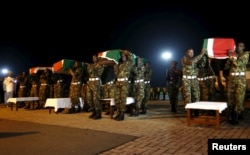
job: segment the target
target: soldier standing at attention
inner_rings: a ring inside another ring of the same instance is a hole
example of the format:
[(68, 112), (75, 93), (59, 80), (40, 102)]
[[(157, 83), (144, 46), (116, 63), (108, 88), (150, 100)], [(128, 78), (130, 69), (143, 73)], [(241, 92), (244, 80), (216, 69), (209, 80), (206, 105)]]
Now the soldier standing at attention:
[(145, 67), (145, 71), (144, 75), (145, 81), (144, 80), (145, 86), (145, 93), (144, 98), (142, 104), (142, 110), (141, 114), (146, 114), (147, 106), (148, 102), (150, 98), (150, 93), (151, 85), (150, 80), (151, 82), (152, 72), (153, 72), (149, 61), (148, 61), (144, 63)]
[[(202, 49), (201, 53), (195, 57), (194, 58), (194, 53), (193, 49), (188, 49), (186, 52), (185, 56), (181, 58), (182, 66), (182, 73), (183, 77), (182, 78), (182, 84), (184, 99), (185, 104), (191, 103), (194, 102), (199, 102), (200, 100), (200, 93), (199, 82), (197, 78), (198, 72), (197, 64), (200, 59), (202, 58), (205, 53), (205, 49)], [(196, 110), (194, 110), (194, 116), (198, 116), (198, 111)]]
[(230, 117), (229, 119), (231, 124), (233, 125), (237, 125), (239, 124), (239, 120), (243, 120), (244, 103), (246, 87), (246, 66), (249, 60), (249, 53), (244, 51), (245, 49), (245, 45), (242, 41), (237, 44), (236, 51), (236, 57), (232, 57), (232, 51), (228, 51), (228, 55), (229, 57), (226, 62), (224, 70), (229, 70), (229, 74), (227, 86), (227, 102), (229, 106), (230, 113)]
[(62, 78), (63, 77), (59, 75), (59, 77), (56, 81), (54, 85), (54, 98), (63, 98), (64, 97), (65, 83), (64, 79)]
[(89, 105), (92, 112), (92, 114), (88, 117), (91, 118), (92, 118), (96, 120), (102, 118), (102, 108), (100, 104), (100, 100), (101, 86), (101, 77), (103, 73), (104, 69), (104, 66), (98, 63), (98, 59), (97, 55), (93, 55), (92, 58), (93, 63), (92, 64), (88, 64), (87, 69), (89, 79), (87, 82), (87, 99), (88, 105)]
[(115, 73), (117, 77), (117, 80), (115, 84), (115, 88), (116, 92), (115, 99), (116, 107), (118, 112), (114, 119), (118, 121), (120, 121), (124, 120), (124, 116), (126, 109), (126, 100), (128, 96), (128, 91), (129, 83), (128, 79), (132, 70), (133, 65), (132, 58), (133, 54), (126, 50), (123, 51), (121, 51), (121, 56), (122, 62), (119, 62), (119, 64), (114, 66)]
[[(139, 111), (142, 105), (142, 102), (144, 98), (145, 92), (144, 87), (145, 89), (144, 77), (145, 79), (145, 67), (143, 63), (141, 58), (139, 57), (137, 57), (137, 59), (136, 63), (133, 67), (134, 82), (135, 94), (135, 98), (134, 113), (133, 111), (132, 116), (139, 116)], [(144, 108), (143, 106), (142, 108)]]
[[(39, 97), (39, 79), (38, 75), (34, 74), (36, 75), (31, 75), (29, 82), (29, 83), (31, 86), (30, 91), (29, 89), (30, 93), (29, 91), (29, 97)], [(30, 109), (30, 104), (31, 104), (29, 101), (25, 108), (26, 109)], [(38, 104), (39, 101), (35, 101), (37, 106), (36, 105), (36, 110), (39, 106), (39, 102)]]
[(47, 98), (49, 97), (50, 93), (50, 87), (49, 83), (50, 85), (51, 76), (50, 72), (48, 68), (46, 68), (40, 76), (40, 80), (39, 83), (40, 81), (39, 92), (39, 104), (37, 108), (36, 106), (36, 109), (43, 108), (43, 107), (45, 103)]
[(167, 79), (167, 86), (169, 99), (171, 107), (171, 112), (177, 112), (176, 109), (178, 101), (179, 87), (180, 89), (181, 83), (181, 75), (182, 77), (181, 71), (177, 70), (177, 63), (178, 65), (177, 61), (171, 61), (171, 64), (170, 69), (167, 74), (166, 81)]
[[(19, 86), (18, 93), (18, 97), (27, 97), (29, 94), (28, 93), (29, 79), (26, 72), (22, 72), (22, 73), (19, 79)], [(25, 106), (24, 108), (27, 108), (25, 104), (24, 101), (23, 103)]]
[(80, 112), (81, 110), (81, 105), (80, 101), (81, 93), (82, 82), (83, 70), (82, 65), (79, 61), (75, 61), (74, 64), (73, 68), (70, 69), (69, 72), (72, 77), (70, 85), (69, 96), (71, 100), (72, 105), (68, 112), (69, 113)]

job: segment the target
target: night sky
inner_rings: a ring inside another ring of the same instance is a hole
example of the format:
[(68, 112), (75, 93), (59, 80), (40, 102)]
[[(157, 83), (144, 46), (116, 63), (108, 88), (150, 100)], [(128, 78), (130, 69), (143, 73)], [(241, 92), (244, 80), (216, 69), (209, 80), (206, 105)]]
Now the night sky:
[[(157, 3), (153, 0), (151, 3), (139, 2), (141, 4), (120, 2), (112, 3), (94, 1), (93, 4), (65, 4), (37, 5), (23, 7), (11, 8), (1, 16), (0, 43), (0, 68), (6, 67), (11, 70), (17, 75), (24, 71), (28, 72), (29, 68), (40, 66), (51, 66), (56, 62), (62, 59), (71, 59), (86, 62), (92, 62), (91, 56), (101, 51), (113, 49), (127, 49), (137, 55), (145, 58), (150, 61), (153, 69), (153, 77), (152, 82), (153, 86), (164, 86), (166, 71), (171, 60), (176, 60), (180, 62), (181, 57), (184, 56), (186, 48), (193, 48), (196, 55), (200, 52), (203, 43), (203, 39), (221, 37), (230, 38), (234, 38), (236, 42), (241, 41), (245, 42), (247, 49), (250, 48), (249, 30), (250, 26), (248, 19), (249, 11), (245, 8), (244, 3), (237, 1), (231, 4), (215, 4), (204, 1), (197, 3), (190, 1), (183, 3), (176, 3), (165, 2)], [(161, 56), (165, 50), (171, 51), (173, 57), (169, 60), (164, 60)], [(181, 67), (179, 62), (178, 68)]]

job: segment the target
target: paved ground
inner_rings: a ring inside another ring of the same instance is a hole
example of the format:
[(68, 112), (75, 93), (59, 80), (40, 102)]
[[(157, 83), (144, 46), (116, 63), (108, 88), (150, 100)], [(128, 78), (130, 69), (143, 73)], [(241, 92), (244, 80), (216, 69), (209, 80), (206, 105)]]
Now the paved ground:
[[(48, 125), (54, 125), (82, 129), (87, 129), (107, 132), (117, 134), (122, 134), (132, 136), (136, 136), (137, 138), (108, 150), (100, 152), (97, 154), (105, 155), (120, 154), (137, 155), (141, 154), (145, 155), (176, 154), (180, 155), (184, 154), (186, 155), (195, 154), (199, 155), (207, 153), (208, 144), (207, 143), (208, 139), (216, 138), (223, 139), (230, 139), (237, 138), (250, 139), (250, 113), (249, 109), (246, 109), (245, 118), (238, 126), (232, 126), (227, 122), (223, 122), (220, 129), (216, 130), (214, 126), (194, 125), (190, 127), (187, 126), (186, 116), (183, 101), (179, 101), (178, 113), (174, 114), (170, 112), (169, 101), (150, 101), (147, 115), (141, 115), (138, 117), (130, 117), (126, 116), (124, 121), (118, 121), (112, 120), (109, 116), (103, 115), (102, 120), (93, 120), (88, 118), (90, 113), (83, 112), (75, 114), (65, 114), (61, 113), (57, 114), (53, 113), (50, 115), (48, 109), (36, 110), (31, 110), (19, 109), (19, 111), (10, 111), (10, 108), (4, 107), (0, 108), (0, 118), (5, 119), (19, 121), (23, 121)], [(246, 107), (250, 107), (249, 102)]]

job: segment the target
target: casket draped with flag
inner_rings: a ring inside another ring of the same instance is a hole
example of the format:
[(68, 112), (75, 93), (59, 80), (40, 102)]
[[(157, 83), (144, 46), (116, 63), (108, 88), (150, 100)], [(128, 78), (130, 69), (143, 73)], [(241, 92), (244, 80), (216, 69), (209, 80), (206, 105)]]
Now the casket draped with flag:
[[(70, 68), (73, 68), (75, 60), (65, 59), (63, 59), (53, 64), (53, 71), (54, 73), (65, 74), (69, 74), (69, 72), (68, 72)], [(85, 65), (82, 61), (81, 63), (83, 68), (85, 69), (86, 66)]]
[(131, 56), (133, 63), (135, 63), (136, 56), (134, 54), (127, 50), (122, 50), (119, 49), (115, 50), (111, 50), (100, 52), (98, 54), (98, 63), (105, 65), (107, 66), (104, 69), (104, 71), (101, 78), (103, 83), (105, 83), (110, 82), (110, 81), (115, 79), (114, 68), (112, 66), (119, 63), (121, 58), (121, 53), (124, 53)]
[(111, 50), (100, 52), (98, 54), (99, 62), (101, 62), (103, 64), (118, 64), (121, 58), (121, 53), (125, 53), (133, 55), (132, 56), (132, 60), (134, 64), (135, 62), (135, 60), (136, 56), (134, 54), (127, 50), (123, 50), (117, 49), (115, 50)]
[(46, 69), (50, 69), (48, 70), (52, 71), (52, 67), (33, 67), (29, 69), (29, 73), (30, 75), (35, 74), (36, 74), (40, 71), (44, 71)]
[(235, 43), (234, 39), (230, 38), (207, 38), (209, 39), (204, 39), (203, 46), (203, 48), (207, 49), (207, 51), (208, 57), (218, 59), (223, 59), (228, 58), (228, 50), (234, 51), (232, 56), (236, 55), (235, 54)]
[(118, 64), (120, 57), (121, 59), (121, 53), (120, 55), (121, 51), (119, 50), (109, 50), (107, 51), (99, 52), (98, 55), (98, 57), (100, 61), (109, 61), (109, 63), (114, 63)]

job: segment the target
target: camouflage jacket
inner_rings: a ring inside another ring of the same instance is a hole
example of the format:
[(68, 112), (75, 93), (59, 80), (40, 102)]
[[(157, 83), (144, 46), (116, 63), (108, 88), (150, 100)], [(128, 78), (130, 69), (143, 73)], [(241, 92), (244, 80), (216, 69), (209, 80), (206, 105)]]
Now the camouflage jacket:
[(202, 58), (203, 54), (198, 54), (200, 55), (195, 56), (197, 57), (189, 58), (186, 56), (183, 57), (181, 62), (182, 64), (182, 74), (188, 76), (197, 76), (198, 74), (198, 69), (197, 65), (198, 61)]
[(132, 65), (132, 61), (126, 61), (124, 62), (114, 66), (114, 70), (117, 77), (118, 78), (129, 78), (130, 76), (131, 71), (133, 66)]
[(232, 57), (233, 58), (228, 58), (225, 64), (225, 65), (224, 69), (227, 70), (229, 70), (229, 73), (242, 72), (246, 72), (246, 66), (249, 60), (249, 53), (247, 52), (243, 52), (238, 54), (237, 55), (236, 59)]
[(134, 78), (132, 79), (137, 80), (144, 79), (145, 77), (144, 73), (145, 75), (145, 67), (142, 65), (135, 65), (133, 68)]
[(207, 77), (210, 76), (214, 76), (215, 74), (208, 60), (208, 56), (206, 55), (205, 55), (200, 59), (202, 60), (199, 60), (197, 64), (198, 70), (198, 77), (201, 78)]
[(74, 68), (70, 71), (71, 77), (72, 75), (72, 80), (70, 81), (75, 82), (81, 82), (82, 81), (83, 69), (80, 67), (76, 67), (78, 68)]
[(151, 80), (152, 74), (153, 73), (152, 68), (148, 68), (147, 70), (147, 67), (144, 74), (145, 76), (145, 81), (150, 81)]
[(170, 69), (167, 74), (166, 81), (167, 79), (167, 85), (172, 84), (177, 85), (175, 86), (180, 86), (181, 84), (181, 80), (182, 76), (181, 71), (180, 71), (176, 69)]
[(92, 78), (101, 77), (104, 70), (104, 69), (103, 65), (101, 65), (97, 63), (92, 63), (94, 64), (90, 64), (87, 66), (87, 70), (88, 72), (89, 78)]

